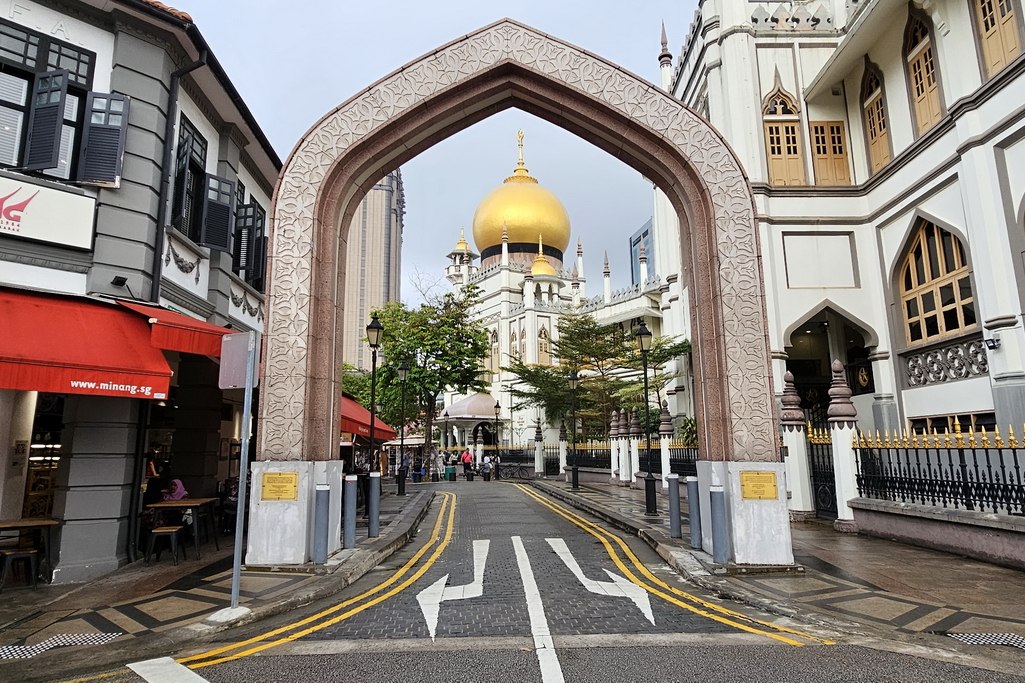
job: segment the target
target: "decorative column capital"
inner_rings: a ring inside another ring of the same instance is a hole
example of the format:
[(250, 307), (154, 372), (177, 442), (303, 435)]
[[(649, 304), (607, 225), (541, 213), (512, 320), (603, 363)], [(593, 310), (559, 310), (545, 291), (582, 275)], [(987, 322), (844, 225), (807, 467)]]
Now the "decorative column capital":
[(537, 442), (543, 442), (543, 434), (541, 428), (541, 424), (539, 420), (535, 423), (535, 431), (534, 440)]
[(566, 426), (564, 420), (560, 422), (559, 437), (559, 441), (563, 442), (567, 441), (567, 431)]
[(635, 407), (631, 412), (629, 427), (629, 434), (631, 438), (638, 438), (642, 435), (642, 431), (639, 419), (638, 411)]

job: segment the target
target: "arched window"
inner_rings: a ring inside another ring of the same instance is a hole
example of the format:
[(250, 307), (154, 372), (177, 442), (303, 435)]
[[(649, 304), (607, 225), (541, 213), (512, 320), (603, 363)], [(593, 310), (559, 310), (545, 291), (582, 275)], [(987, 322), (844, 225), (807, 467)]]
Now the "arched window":
[(539, 333), (538, 338), (538, 365), (551, 365), (551, 346), (549, 334), (546, 328), (542, 328)]
[(865, 70), (862, 83), (861, 100), (868, 152), (870, 172), (874, 174), (885, 166), (891, 159), (891, 154), (882, 78), (879, 70), (866, 59)]
[(900, 269), (900, 288), (906, 336), (908, 344), (916, 344), (962, 333), (978, 326), (971, 282), (964, 248), (957, 236), (923, 219), (911, 237), (907, 254)]
[(1021, 53), (1021, 42), (1020, 31), (1016, 14), (1016, 3), (1012, 0), (971, 0), (975, 27), (987, 78), (994, 76)]
[(912, 11), (905, 31), (904, 52), (907, 65), (907, 76), (911, 94), (913, 116), (918, 136), (927, 131), (942, 117), (943, 111), (938, 80), (937, 64), (928, 20)]
[(520, 333), (520, 346), (519, 353), (521, 358), (525, 360), (527, 358), (526, 349), (526, 336), (525, 331), (521, 326)]
[(511, 357), (515, 360), (519, 359), (520, 357), (517, 335), (514, 329), (510, 336), (510, 342), (509, 353)]
[(773, 185), (783, 186), (802, 185), (806, 184), (805, 177), (798, 109), (793, 98), (777, 84), (776, 88), (767, 96), (763, 104), (763, 118), (769, 181)]
[(499, 347), (499, 339), (497, 330), (492, 330), (490, 337), (490, 347), (489, 368), (492, 373), (497, 373), (500, 371), (501, 363)]

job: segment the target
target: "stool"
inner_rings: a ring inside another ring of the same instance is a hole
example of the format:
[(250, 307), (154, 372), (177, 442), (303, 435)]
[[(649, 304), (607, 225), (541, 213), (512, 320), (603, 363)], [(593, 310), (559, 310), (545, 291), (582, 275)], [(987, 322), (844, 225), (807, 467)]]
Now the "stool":
[(0, 551), (0, 564), (2, 564), (2, 570), (0, 570), (0, 589), (1, 591), (7, 579), (8, 573), (12, 568), (15, 562), (20, 561), (28, 563), (30, 572), (32, 589), (36, 588), (37, 583), (38, 565), (38, 549), (20, 548), (18, 549), (9, 549)]
[(212, 537), (214, 541), (216, 550), (220, 550), (216, 531), (216, 527), (212, 513), (209, 507), (204, 505), (196, 508), (192, 508), (195, 526), (194, 529), (197, 534), (197, 541), (200, 528), (206, 536), (207, 542)]
[[(150, 532), (144, 562), (148, 564), (151, 555), (153, 551), (157, 537), (168, 537), (173, 558), (173, 564), (177, 566), (178, 560), (178, 555), (179, 539), (184, 528), (180, 526), (164, 526), (155, 528)], [(155, 560), (159, 561), (161, 552), (158, 548)], [(184, 546), (182, 545), (182, 551), (183, 559), (187, 559)]]

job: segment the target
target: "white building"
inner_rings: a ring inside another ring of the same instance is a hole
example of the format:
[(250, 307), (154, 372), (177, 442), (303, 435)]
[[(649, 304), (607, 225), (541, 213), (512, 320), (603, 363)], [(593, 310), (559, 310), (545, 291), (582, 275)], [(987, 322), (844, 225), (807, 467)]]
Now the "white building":
[[(1022, 425), (1025, 420), (1025, 148), (1023, 16), (1021, 0), (917, 0), (749, 2), (703, 0), (674, 65), (664, 37), (660, 59), (663, 87), (710, 120), (741, 158), (755, 194), (776, 392), (781, 392), (783, 372), (792, 371), (811, 418), (824, 411), (831, 359), (844, 361), (862, 428), (945, 427), (957, 416), (962, 426)], [(677, 261), (675, 216), (660, 192), (655, 195), (656, 272), (688, 277)], [(666, 316), (667, 333), (684, 333), (686, 295), (677, 299), (684, 314)]]

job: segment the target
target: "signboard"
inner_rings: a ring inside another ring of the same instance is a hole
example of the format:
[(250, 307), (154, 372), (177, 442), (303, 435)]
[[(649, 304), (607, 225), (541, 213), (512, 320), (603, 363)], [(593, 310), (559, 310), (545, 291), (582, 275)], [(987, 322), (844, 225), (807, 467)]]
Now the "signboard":
[(60, 190), (0, 174), (0, 235), (11, 236), (63, 245), (69, 247), (86, 250), (92, 249), (95, 198), (73, 192)]
[(298, 494), (298, 472), (265, 472), (262, 476), (261, 500), (297, 500)]
[(778, 497), (776, 472), (770, 471), (740, 471), (740, 478), (742, 499), (767, 500), (776, 500)]

